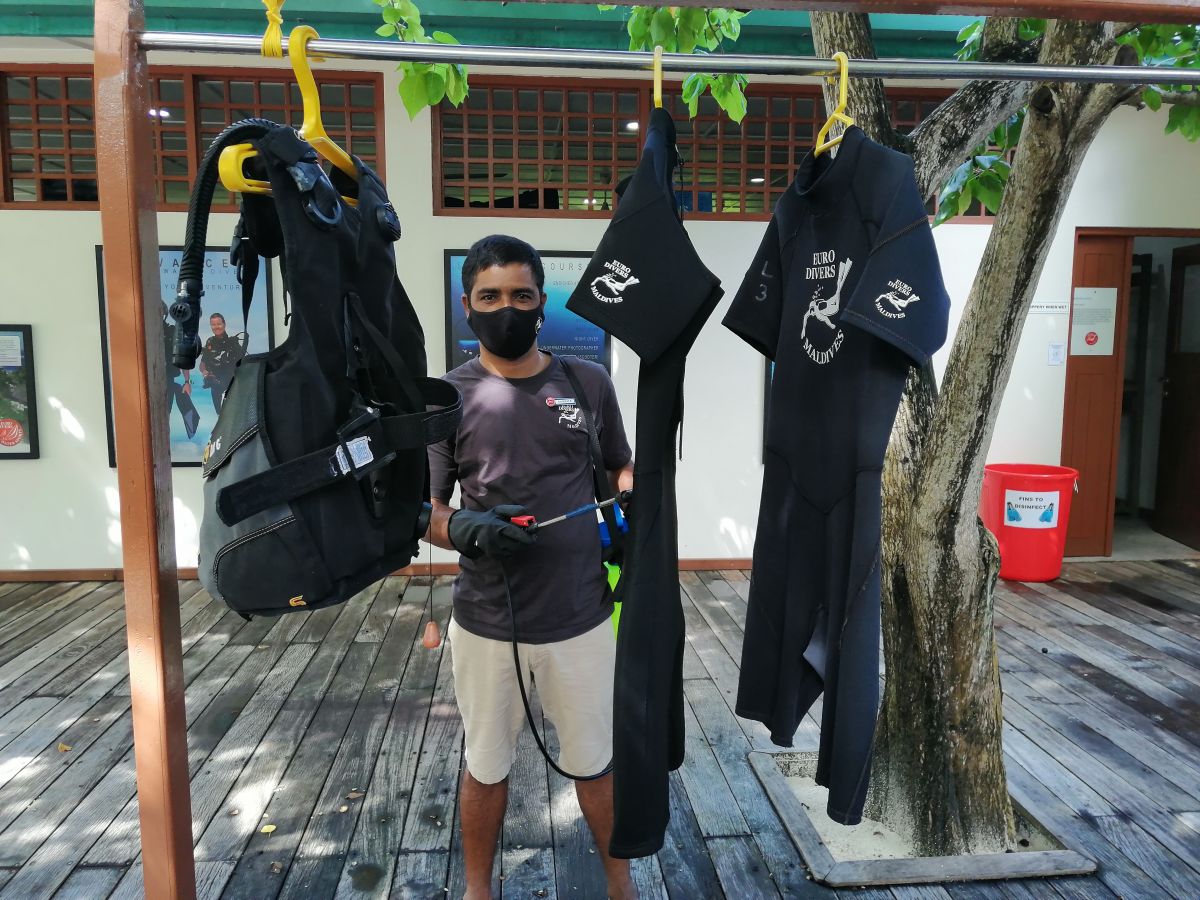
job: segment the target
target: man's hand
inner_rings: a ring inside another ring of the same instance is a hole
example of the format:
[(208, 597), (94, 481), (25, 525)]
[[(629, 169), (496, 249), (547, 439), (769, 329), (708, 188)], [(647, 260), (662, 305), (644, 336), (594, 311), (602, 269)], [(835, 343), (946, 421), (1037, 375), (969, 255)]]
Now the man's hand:
[(468, 558), (474, 559), (484, 556), (496, 559), (508, 558), (523, 548), (533, 545), (536, 540), (536, 532), (521, 527), (511, 522), (511, 518), (530, 514), (525, 507), (518, 505), (501, 505), (485, 511), (459, 509), (451, 515), (448, 525), (449, 540), (457, 550)]

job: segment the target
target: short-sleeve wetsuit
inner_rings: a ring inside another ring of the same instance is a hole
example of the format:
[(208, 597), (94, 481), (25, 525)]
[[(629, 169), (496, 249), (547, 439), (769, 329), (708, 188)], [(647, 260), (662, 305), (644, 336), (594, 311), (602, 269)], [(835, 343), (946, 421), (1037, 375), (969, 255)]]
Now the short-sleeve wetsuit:
[(774, 743), (790, 747), (798, 722), (824, 692), (817, 782), (830, 788), (828, 814), (836, 821), (851, 825), (860, 821), (867, 785), (878, 701), (881, 470), (889, 436), (910, 365), (924, 365), (946, 339), (948, 304), (925, 207), (915, 184), (911, 159), (868, 140), (860, 128), (848, 128), (836, 157), (808, 155), (781, 201), (724, 324), (775, 361), (765, 453), (765, 468), (737, 700), (737, 714), (768, 724)]
[(673, 189), (673, 174), (678, 162), (675, 127), (666, 110), (656, 109), (652, 114), (641, 161), (620, 199), (616, 213), (568, 304), (569, 309), (605, 328), (640, 356), (634, 482), (619, 597), (623, 603), (618, 639), (614, 702), (614, 827), (610, 844), (611, 856), (630, 859), (659, 851), (669, 819), (668, 772), (681, 766), (684, 756), (682, 661), (685, 637), (678, 581), (678, 543), (675, 486), (675, 439), (683, 414), (683, 386), (686, 355), (722, 295), (718, 279), (704, 267), (682, 225)]

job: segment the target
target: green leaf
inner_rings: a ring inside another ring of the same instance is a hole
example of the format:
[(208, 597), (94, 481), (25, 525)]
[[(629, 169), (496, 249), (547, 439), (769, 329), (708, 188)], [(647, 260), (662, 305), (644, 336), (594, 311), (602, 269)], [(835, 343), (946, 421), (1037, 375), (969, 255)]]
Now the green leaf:
[(440, 44), (455, 45), (459, 45), (460, 43), (455, 37), (448, 33), (443, 31), (436, 31), (432, 33), (432, 37), (435, 42)]
[(392, 24), (385, 24), (378, 27), (375, 33), (382, 37), (390, 37), (396, 34), (396, 26)]
[[(971, 163), (968, 161), (962, 164), (955, 170), (947, 184), (943, 190), (943, 198), (950, 194), (956, 194), (962, 189), (971, 173)], [(941, 198), (938, 203), (942, 203)]]
[(662, 6), (654, 14), (650, 26), (650, 36), (654, 45), (664, 45), (675, 35), (675, 19), (668, 8)]
[(973, 199), (972, 190), (963, 190), (958, 194), (957, 211), (957, 215), (963, 215), (968, 211)]
[(1175, 105), (1170, 109), (1166, 129), (1167, 134), (1179, 130), (1186, 120), (1189, 109), (1181, 105)]
[(597, 4), (598, 11), (605, 12), (611, 11), (617, 8), (617, 4)]
[(456, 107), (460, 105), (466, 97), (469, 91), (465, 69), (458, 65), (448, 66), (446, 84), (446, 97)]
[(709, 78), (705, 75), (697, 73), (688, 76), (683, 82), (681, 95), (683, 100), (690, 105), (701, 95), (707, 86)]
[(412, 0), (397, 0), (397, 6), (402, 17), (411, 22), (420, 22), (421, 16), (419, 9)]
[(1145, 89), (1142, 95), (1142, 99), (1146, 106), (1152, 110), (1157, 111), (1161, 108), (1162, 100), (1158, 90), (1151, 87)]
[(425, 75), (425, 85), (427, 93), (427, 101), (429, 106), (435, 106), (440, 103), (446, 94), (446, 79), (445, 75), (437, 71), (432, 71)]
[(974, 36), (981, 28), (984, 20), (980, 19), (972, 22), (960, 30), (956, 38), (960, 43), (965, 42)]
[(995, 155), (976, 155), (974, 158), (974, 163), (982, 169), (990, 169), (993, 164), (1000, 158)]
[(403, 17), (399, 9), (391, 6), (387, 6), (382, 9), (381, 14), (384, 22), (394, 25), (402, 21)]
[(944, 192), (939, 196), (938, 210), (933, 223), (935, 227), (955, 217), (957, 213), (958, 203), (958, 192), (948, 193)]
[(412, 120), (419, 114), (428, 104), (429, 91), (426, 86), (426, 74), (409, 71), (399, 85), (399, 93), (406, 110)]
[(973, 192), (975, 196), (985, 207), (989, 212), (994, 213), (999, 209), (1003, 196), (1003, 186), (997, 187), (995, 185), (978, 181), (973, 185)]

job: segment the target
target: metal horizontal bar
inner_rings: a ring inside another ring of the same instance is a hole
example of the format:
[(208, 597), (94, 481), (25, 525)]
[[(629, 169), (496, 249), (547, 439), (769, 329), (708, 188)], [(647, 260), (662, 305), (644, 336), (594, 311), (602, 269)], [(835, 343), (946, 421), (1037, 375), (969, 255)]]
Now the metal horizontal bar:
[[(344, 59), (423, 62), (525, 67), (649, 70), (652, 60), (651, 52), (400, 43), (396, 41), (368, 40), (314, 39), (307, 45), (311, 56)], [(1109, 66), (1050, 66), (1027, 64), (898, 59), (850, 60), (850, 75), (904, 79), (1001, 80), (1193, 85), (1200, 84), (1200, 69)], [(823, 58), (726, 54), (701, 55), (668, 53), (663, 55), (663, 68), (668, 71), (784, 75), (816, 77), (831, 72), (831, 61)], [(258, 55), (262, 44), (259, 36), (163, 32), (145, 32), (140, 41), (146, 51), (217, 52)]]

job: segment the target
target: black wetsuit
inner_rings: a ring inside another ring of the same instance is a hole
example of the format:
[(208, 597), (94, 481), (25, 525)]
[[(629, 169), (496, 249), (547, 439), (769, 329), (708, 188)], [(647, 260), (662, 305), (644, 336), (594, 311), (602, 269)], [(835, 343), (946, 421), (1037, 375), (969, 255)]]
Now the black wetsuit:
[(824, 694), (817, 782), (830, 787), (828, 813), (836, 821), (852, 825), (862, 818), (878, 704), (880, 601), (880, 485), (885, 449), (910, 365), (926, 364), (945, 339), (949, 306), (924, 205), (914, 182), (911, 159), (870, 141), (859, 128), (849, 128), (836, 156), (806, 157), (791, 188), (778, 203), (764, 240), (723, 323), (775, 361), (767, 429), (764, 475), (736, 712), (769, 725), (773, 742), (790, 747), (797, 725), (819, 695)]
[(722, 295), (718, 279), (704, 267), (683, 228), (673, 188), (673, 173), (678, 163), (674, 124), (664, 109), (652, 113), (641, 162), (620, 199), (617, 211), (567, 307), (613, 334), (640, 355), (634, 483), (619, 598), (624, 601), (618, 639), (614, 703), (614, 773), (615, 819), (609, 853), (618, 858), (644, 857), (660, 850), (668, 820), (668, 772), (681, 766), (684, 756), (682, 661), (685, 637), (678, 581), (678, 548), (675, 488), (676, 438), (683, 412), (683, 381), (686, 355)]

